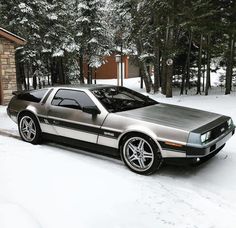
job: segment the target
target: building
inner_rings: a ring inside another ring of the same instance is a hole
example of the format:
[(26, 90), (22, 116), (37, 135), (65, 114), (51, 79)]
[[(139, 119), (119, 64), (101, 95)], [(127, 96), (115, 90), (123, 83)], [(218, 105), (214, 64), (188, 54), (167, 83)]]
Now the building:
[[(121, 77), (121, 63), (117, 63), (116, 60), (116, 56), (117, 55), (113, 54), (110, 56), (105, 56), (104, 59), (104, 64), (100, 67), (93, 71), (92, 76), (93, 74), (93, 79), (116, 79), (118, 76)], [(139, 68), (137, 64), (135, 64), (134, 57), (125, 55), (123, 57), (123, 78), (126, 78), (139, 77)], [(88, 71), (86, 64), (84, 66), (84, 73), (85, 77), (87, 77)]]
[(21, 46), (25, 44), (26, 44), (26, 40), (0, 27), (0, 105), (6, 105), (9, 101), (10, 100), (12, 95), (12, 91), (16, 90), (17, 86), (16, 79), (16, 75), (15, 54), (15, 50), (17, 46)]

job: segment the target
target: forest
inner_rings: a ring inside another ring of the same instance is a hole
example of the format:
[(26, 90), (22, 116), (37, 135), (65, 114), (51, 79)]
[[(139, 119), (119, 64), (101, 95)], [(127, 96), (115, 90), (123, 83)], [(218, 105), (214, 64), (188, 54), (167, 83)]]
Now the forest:
[[(29, 79), (33, 78), (33, 88), (39, 88), (49, 85), (75, 83), (93, 83), (92, 72), (104, 63), (104, 57), (114, 52), (121, 55), (128, 54), (135, 56), (147, 92), (160, 92), (168, 97), (173, 97), (173, 87), (177, 78), (177, 85), (180, 90), (180, 94), (187, 94), (192, 85), (196, 87), (196, 93), (208, 95), (211, 84), (211, 73), (222, 67), (226, 70), (223, 80), (225, 94), (230, 94), (232, 87), (236, 85), (235, 55), (236, 31), (236, 0), (184, 0), (180, 1), (174, 0), (0, 0), (0, 26), (26, 39), (28, 43), (23, 47), (18, 47), (16, 51), (17, 75), (18, 89), (29, 89)], [(89, 73), (85, 76), (85, 62)], [(153, 69), (153, 76), (149, 71), (151, 65)]]

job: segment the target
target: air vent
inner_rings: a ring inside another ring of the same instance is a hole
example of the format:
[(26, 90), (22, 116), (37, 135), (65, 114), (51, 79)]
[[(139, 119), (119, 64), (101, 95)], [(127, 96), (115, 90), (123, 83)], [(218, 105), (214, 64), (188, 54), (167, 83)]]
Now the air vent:
[(210, 152), (214, 151), (216, 148), (216, 144), (214, 144), (214, 145), (210, 147)]

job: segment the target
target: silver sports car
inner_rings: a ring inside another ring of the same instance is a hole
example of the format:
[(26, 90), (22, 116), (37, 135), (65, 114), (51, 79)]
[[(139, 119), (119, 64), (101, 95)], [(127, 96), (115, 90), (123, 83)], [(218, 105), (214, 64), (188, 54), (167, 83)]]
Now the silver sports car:
[(14, 95), (9, 104), (7, 109), (9, 117), (18, 124), (19, 131), (21, 138), (25, 141), (33, 144), (37, 144), (44, 138), (61, 142), (80, 147), (92, 149), (104, 154), (121, 157), (124, 162), (130, 170), (140, 174), (150, 174), (156, 171), (161, 165), (163, 161), (189, 161), (196, 163), (206, 160), (213, 156), (221, 150), (227, 141), (234, 133), (235, 127), (231, 118), (226, 116), (199, 110), (160, 103), (127, 88), (107, 85), (90, 85), (80, 86), (63, 86), (23, 92), (13, 92)]

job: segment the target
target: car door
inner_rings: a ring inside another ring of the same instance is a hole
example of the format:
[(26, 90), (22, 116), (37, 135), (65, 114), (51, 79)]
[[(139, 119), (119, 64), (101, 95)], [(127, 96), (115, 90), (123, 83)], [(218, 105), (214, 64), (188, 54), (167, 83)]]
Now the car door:
[(84, 91), (69, 89), (59, 89), (54, 96), (48, 111), (48, 118), (59, 136), (80, 140), (92, 143), (97, 143), (98, 133), (99, 135), (100, 128), (107, 114), (103, 112), (99, 113), (101, 114), (93, 115), (82, 111), (83, 107), (96, 106), (95, 104), (88, 94)]

